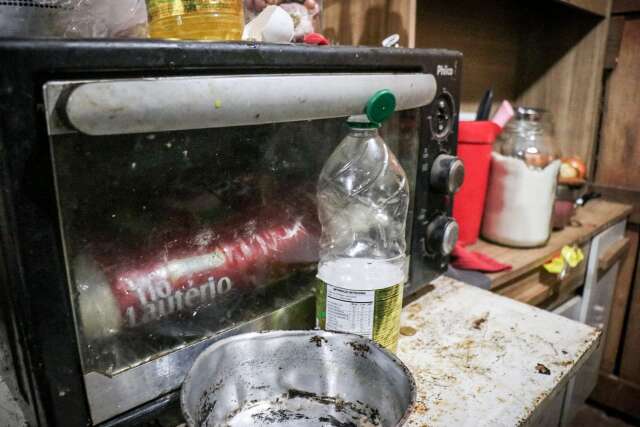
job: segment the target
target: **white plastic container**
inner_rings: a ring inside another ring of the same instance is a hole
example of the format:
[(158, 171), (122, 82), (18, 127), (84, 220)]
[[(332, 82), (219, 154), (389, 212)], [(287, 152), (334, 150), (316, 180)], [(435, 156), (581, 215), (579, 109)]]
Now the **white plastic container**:
[(550, 237), (551, 227), (551, 218), (555, 197), (557, 177), (560, 164), (560, 160), (555, 160), (542, 169), (532, 168), (519, 158), (502, 155), (494, 152), (492, 156), (491, 170), (481, 233), (484, 238), (500, 244), (517, 247), (532, 247), (544, 245)]

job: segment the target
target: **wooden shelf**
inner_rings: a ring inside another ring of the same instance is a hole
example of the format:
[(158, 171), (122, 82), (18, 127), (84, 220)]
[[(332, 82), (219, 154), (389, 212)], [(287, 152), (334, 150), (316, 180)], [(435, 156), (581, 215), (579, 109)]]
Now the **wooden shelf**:
[[(580, 271), (576, 272), (576, 274), (571, 274), (561, 282), (560, 282), (555, 291), (553, 296), (538, 306), (547, 310), (551, 311), (558, 307), (570, 299), (575, 295), (575, 291), (584, 285), (586, 273), (586, 261), (582, 263)], [(590, 246), (590, 243), (586, 245)]]
[(463, 68), (461, 112), (475, 112), (480, 99), (487, 88), (493, 88), (495, 107), (505, 99), (517, 104), (543, 108), (550, 110), (555, 126), (555, 149), (564, 156), (578, 156), (591, 166), (599, 119), (603, 68), (608, 27), (607, 11), (610, 7), (610, 0), (549, 0), (524, 3), (511, 0), (497, 0), (493, 2), (478, 0), (458, 0), (454, 9), (447, 0), (432, 0), (417, 3), (416, 47), (441, 47), (458, 50), (463, 53)]
[(623, 188), (611, 186), (601, 185), (597, 183), (597, 184), (591, 186), (591, 190), (599, 192), (607, 199), (621, 203), (632, 205), (634, 209), (630, 217), (630, 222), (637, 224), (640, 224), (640, 190), (637, 190), (629, 188)]
[(498, 0), (491, 2), (480, 0), (459, 0), (452, 8), (449, 0), (432, 0), (425, 2), (414, 0), (325, 0), (323, 18), (325, 35), (336, 43), (378, 46), (386, 36), (395, 33), (400, 34), (400, 44), (407, 47), (456, 49), (463, 53), (463, 69), (461, 111), (475, 112), (480, 99), (487, 88), (493, 88), (496, 107), (504, 98), (517, 104), (544, 108), (550, 111), (555, 124), (556, 143), (555, 150), (564, 156), (579, 156), (592, 167), (600, 113), (604, 62), (609, 24), (608, 18), (612, 0), (548, 0), (522, 3), (512, 0)]
[(601, 276), (605, 274), (609, 269), (625, 255), (628, 250), (630, 246), (630, 239), (626, 237), (613, 244), (603, 253), (602, 253), (598, 259), (598, 275)]
[(549, 298), (554, 294), (553, 288), (537, 281), (529, 281), (525, 280), (514, 285), (497, 292), (499, 294), (521, 302), (536, 306), (547, 300)]
[[(571, 269), (565, 277), (561, 280), (555, 275), (549, 273), (540, 266), (520, 276), (514, 281), (502, 287), (495, 290), (496, 293), (528, 304), (546, 308), (550, 310), (558, 306), (571, 297), (575, 290), (584, 284), (586, 273), (586, 261), (579, 264), (575, 269)], [(588, 253), (590, 246), (590, 242), (586, 242), (582, 247), (583, 252)]]
[(499, 261), (513, 266), (512, 270), (488, 275), (491, 281), (491, 289), (499, 288), (539, 267), (546, 261), (561, 250), (562, 246), (576, 244), (580, 245), (587, 242), (596, 234), (628, 216), (633, 208), (629, 205), (602, 200), (595, 200), (590, 202), (584, 207), (578, 209), (574, 218), (581, 226), (570, 226), (559, 232), (553, 232), (549, 242), (543, 247), (527, 249), (509, 248), (481, 240), (468, 248), (473, 251), (479, 251)]

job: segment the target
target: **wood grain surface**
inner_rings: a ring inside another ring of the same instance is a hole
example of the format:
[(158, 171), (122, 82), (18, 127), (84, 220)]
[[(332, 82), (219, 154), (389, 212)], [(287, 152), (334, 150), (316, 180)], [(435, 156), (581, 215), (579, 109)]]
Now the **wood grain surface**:
[(600, 374), (596, 387), (591, 396), (592, 399), (603, 405), (640, 420), (640, 405), (637, 403), (640, 402), (640, 386), (636, 384), (624, 380), (614, 375)]
[(522, 249), (506, 247), (480, 240), (476, 244), (469, 246), (470, 250), (479, 251), (499, 261), (513, 266), (512, 270), (488, 275), (492, 283), (490, 288), (495, 289), (506, 284), (538, 267), (555, 254), (559, 252), (563, 246), (573, 244), (579, 245), (588, 241), (596, 234), (628, 216), (632, 209), (630, 205), (616, 203), (604, 200), (598, 199), (590, 202), (584, 207), (578, 209), (574, 218), (574, 224), (581, 224), (577, 226), (570, 226), (558, 232), (553, 232), (549, 241), (546, 245), (538, 248)]
[(499, 294), (524, 303), (536, 306), (540, 304), (549, 298), (554, 294), (554, 288), (539, 281), (536, 274), (532, 274), (532, 275), (523, 280), (519, 280), (516, 284), (496, 291)]
[(638, 48), (640, 44), (640, 18), (625, 19), (622, 39), (616, 68), (611, 74), (607, 88), (602, 126), (602, 134), (598, 156), (598, 167), (596, 177), (596, 184), (635, 190), (640, 190), (640, 119), (640, 78), (640, 52)]
[[(560, 280), (556, 274), (549, 273), (541, 266), (531, 270), (513, 280), (498, 288), (494, 289), (496, 293), (528, 304), (537, 306), (551, 311), (572, 297), (576, 289), (584, 284), (587, 262), (583, 262), (574, 268), (570, 269), (566, 275)], [(589, 253), (590, 241), (580, 246), (584, 254)]]
[[(573, 297), (577, 289), (584, 285), (586, 276), (587, 264), (586, 260), (574, 268), (569, 270), (568, 274), (560, 281), (557, 276), (549, 273), (541, 267), (539, 270), (541, 271), (540, 276), (543, 283), (553, 286), (554, 294), (548, 299), (538, 306), (551, 311), (558, 307)], [(584, 254), (588, 254), (591, 246), (591, 242), (587, 242), (580, 246)]]
[[(603, 68), (609, 20), (602, 17), (611, 5), (609, 0), (543, 1), (528, 4), (526, 8), (519, 2), (504, 0), (489, 2), (474, 0), (460, 0), (454, 7), (446, 0), (432, 0), (417, 3), (416, 47), (445, 47), (462, 51), (464, 55), (461, 107), (462, 111), (473, 112), (486, 88), (493, 88), (495, 104), (507, 99), (516, 103), (549, 109), (555, 122), (556, 150), (563, 155), (579, 155), (589, 164), (592, 160), (599, 120)], [(597, 10), (598, 14), (588, 13), (583, 10)]]
[(636, 190), (596, 184), (591, 186), (591, 191), (600, 192), (605, 198), (619, 203), (628, 204), (633, 206), (633, 210), (630, 216), (629, 221), (632, 223), (640, 225), (640, 188)]
[(400, 45), (404, 47), (414, 47), (415, 41), (416, 16), (415, 12), (417, 0), (324, 0), (323, 7), (323, 25), (325, 35), (333, 42), (344, 45), (380, 46), (383, 39), (394, 33), (398, 33), (400, 37)]
[(619, 351), (624, 327), (624, 322), (626, 314), (638, 256), (638, 245), (640, 232), (640, 228), (631, 224), (627, 232), (627, 237), (630, 243), (627, 253), (621, 265), (617, 280), (612, 302), (612, 309), (609, 322), (601, 366), (601, 370), (606, 373), (610, 374), (614, 372)]
[(488, 2), (473, 0), (460, 0), (455, 2), (455, 8), (449, 0), (418, 1), (417, 13), (416, 46), (422, 48), (433, 47), (454, 49), (463, 52), (462, 111), (476, 111), (477, 105), (486, 89), (493, 88), (495, 100), (500, 102), (504, 99), (515, 99), (516, 95), (517, 70), (520, 34), (522, 30), (520, 22), (522, 12), (518, 3), (511, 0), (499, 0)]
[(630, 240), (628, 237), (624, 237), (624, 238), (614, 243), (603, 253), (599, 256), (598, 261), (598, 278), (603, 275), (616, 263), (626, 254), (629, 248), (630, 244)]
[[(600, 113), (603, 68), (609, 24), (609, 20), (595, 15), (584, 14), (565, 8), (560, 10), (552, 9), (548, 10), (545, 16), (534, 15), (526, 25), (527, 31), (523, 33), (524, 42), (521, 51), (519, 103), (548, 109), (551, 113), (555, 124), (556, 150), (563, 156), (577, 155), (584, 159), (588, 166), (592, 166)], [(592, 177), (593, 167), (588, 167), (588, 175)], [(607, 9), (611, 2), (606, 2)]]
[(628, 381), (630, 381), (640, 386), (640, 291), (640, 269), (636, 268), (632, 294), (629, 304), (629, 311), (626, 328), (622, 353), (620, 369), (620, 377)]
[(625, 13), (629, 13), (640, 12), (640, 0), (614, 0), (613, 3), (612, 13), (620, 14)]
[(604, 68), (608, 70), (612, 70), (616, 67), (620, 50), (620, 46), (622, 41), (622, 34), (624, 27), (625, 17), (620, 15), (615, 15), (610, 18), (610, 23), (609, 34), (607, 40), (606, 50), (604, 64)]

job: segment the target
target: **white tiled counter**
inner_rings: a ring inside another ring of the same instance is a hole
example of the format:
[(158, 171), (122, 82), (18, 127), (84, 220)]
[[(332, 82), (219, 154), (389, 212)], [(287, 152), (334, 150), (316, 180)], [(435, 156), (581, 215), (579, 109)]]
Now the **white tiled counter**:
[(598, 345), (601, 333), (596, 329), (516, 301), (446, 278), (440, 278), (433, 283), (433, 289), (403, 309), (398, 356), (411, 369), (417, 384), (417, 405), (406, 426), (492, 426), (549, 425), (545, 420), (553, 409), (553, 399), (564, 387), (571, 377)]

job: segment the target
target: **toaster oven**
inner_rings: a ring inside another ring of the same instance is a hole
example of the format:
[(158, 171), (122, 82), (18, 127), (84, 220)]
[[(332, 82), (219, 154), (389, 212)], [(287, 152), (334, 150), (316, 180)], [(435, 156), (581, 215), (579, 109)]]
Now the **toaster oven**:
[(3, 376), (23, 406), (28, 420), (35, 425), (128, 425), (155, 415), (171, 404), (193, 360), (210, 343), (230, 334), (261, 329), (306, 329), (314, 327), (313, 289), (319, 232), (315, 202), (315, 183), (323, 164), (346, 132), (345, 117), (361, 113), (368, 98), (380, 89), (390, 89), (397, 98), (397, 111), (380, 131), (409, 176), (412, 201), (406, 230), (411, 269), (404, 295), (410, 297), (443, 272), (457, 236), (457, 226), (450, 216), (452, 195), (462, 181), (463, 166), (455, 156), (462, 55), (444, 50), (143, 41), (40, 41), (0, 40), (0, 136), (1, 310), (0, 349), (7, 351)]

